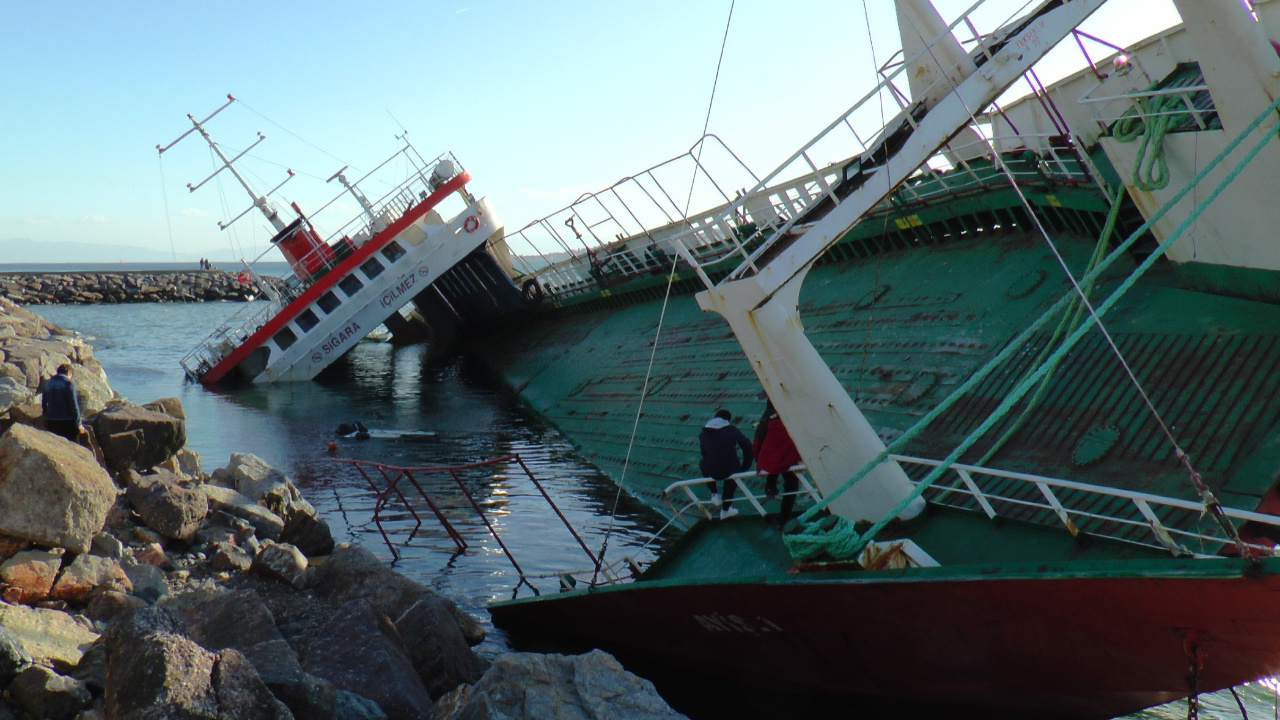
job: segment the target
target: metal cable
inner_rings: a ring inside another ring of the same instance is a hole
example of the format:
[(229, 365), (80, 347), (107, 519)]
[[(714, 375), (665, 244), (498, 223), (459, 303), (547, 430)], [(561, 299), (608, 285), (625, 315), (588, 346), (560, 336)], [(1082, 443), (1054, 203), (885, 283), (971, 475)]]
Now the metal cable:
[[(591, 582), (591, 587), (596, 585), (600, 569), (604, 564), (608, 543), (615, 524), (616, 514), (625, 482), (627, 471), (651, 378), (653, 366), (659, 344), (671, 292), (676, 276), (676, 270), (680, 257), (678, 253), (673, 253), (671, 266), (651, 352), (629, 440), (622, 471), (618, 481), (615, 496), (600, 551), (597, 555), (598, 560)], [(736, 0), (732, 0), (726, 24), (701, 137), (705, 137), (708, 128), (724, 54)], [(704, 143), (700, 142), (698, 154), (684, 211), (684, 222), (688, 224), (688, 213)]]

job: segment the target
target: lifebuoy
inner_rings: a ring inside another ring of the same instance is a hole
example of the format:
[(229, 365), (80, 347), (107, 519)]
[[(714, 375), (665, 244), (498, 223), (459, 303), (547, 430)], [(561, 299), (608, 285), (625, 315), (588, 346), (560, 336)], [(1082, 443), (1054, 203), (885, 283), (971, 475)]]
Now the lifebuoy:
[(248, 271), (240, 271), (236, 278), (238, 283), (243, 284), (248, 284), (250, 281), (250, 277)]
[(535, 305), (540, 304), (544, 298), (544, 290), (534, 277), (525, 280), (522, 286), (522, 295), (527, 303)]
[(477, 216), (471, 214), (464, 222), (464, 228), (467, 233), (473, 233), (478, 229), (480, 222)]

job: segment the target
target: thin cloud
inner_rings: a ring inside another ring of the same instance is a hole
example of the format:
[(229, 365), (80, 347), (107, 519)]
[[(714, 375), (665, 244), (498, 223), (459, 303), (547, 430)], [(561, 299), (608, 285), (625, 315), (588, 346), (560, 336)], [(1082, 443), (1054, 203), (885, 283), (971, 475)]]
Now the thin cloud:
[(180, 211), (180, 214), (186, 217), (199, 218), (205, 218), (209, 217), (209, 212), (200, 209), (188, 208)]
[(458, 10), (457, 9), (456, 14), (464, 14), (470, 12), (471, 8), (463, 8)]
[(107, 224), (111, 222), (110, 218), (102, 215), (92, 214), (85, 215), (80, 218), (80, 222), (83, 224)]

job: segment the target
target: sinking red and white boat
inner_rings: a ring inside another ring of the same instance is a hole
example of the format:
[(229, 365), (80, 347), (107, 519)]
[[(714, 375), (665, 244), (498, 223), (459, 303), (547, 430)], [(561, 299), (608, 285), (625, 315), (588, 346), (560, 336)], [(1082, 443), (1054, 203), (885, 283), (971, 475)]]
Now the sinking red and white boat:
[[(228, 94), (228, 102), (202, 121), (190, 116), (193, 127), (169, 145), (156, 148), (162, 153), (193, 132), (199, 132), (220, 160), (222, 166), (200, 184), (187, 186), (192, 192), (224, 170), (231, 172), (253, 199), (251, 207), (220, 227), (225, 228), (257, 207), (276, 231), (270, 242), (284, 257), (294, 272), (281, 289), (263, 281), (249, 264), (241, 279), (257, 284), (269, 301), (265, 306), (251, 305), (217, 329), (181, 360), (188, 378), (207, 384), (225, 381), (280, 382), (312, 379), (383, 323), (395, 333), (405, 322), (400, 312), (420, 293), (474, 252), (502, 239), (503, 228), (487, 199), (477, 199), (466, 189), (471, 177), (450, 152), (427, 161), (409, 144), (355, 182), (348, 181), (344, 167), (328, 179), (342, 184), (345, 190), (311, 215), (319, 215), (342, 198), (354, 199), (361, 212), (327, 236), (322, 236), (296, 203), (289, 205), (297, 217), (287, 221), (266, 194), (258, 195), (233, 164), (264, 138), (230, 159), (204, 128), (206, 123), (236, 100)], [(391, 189), (372, 202), (362, 191), (359, 183), (392, 167), (410, 167), (406, 177), (383, 183)]]

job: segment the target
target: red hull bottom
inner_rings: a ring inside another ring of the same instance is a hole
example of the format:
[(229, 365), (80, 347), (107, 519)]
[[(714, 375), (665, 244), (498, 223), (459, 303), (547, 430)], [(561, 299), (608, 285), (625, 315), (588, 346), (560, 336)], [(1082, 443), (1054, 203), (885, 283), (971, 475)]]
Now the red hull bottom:
[(1192, 646), (1199, 653), (1198, 692), (1210, 692), (1280, 672), (1280, 576), (1161, 577), (1149, 576), (1026, 577), (945, 579), (815, 579), (691, 584), (647, 583), (494, 605), (494, 623), (509, 630), (517, 643), (555, 638), (559, 644), (600, 647), (622, 657), (806, 698), (847, 699), (856, 711), (864, 700), (891, 707), (928, 707), (993, 715), (1044, 718), (1107, 718), (1187, 696)]

